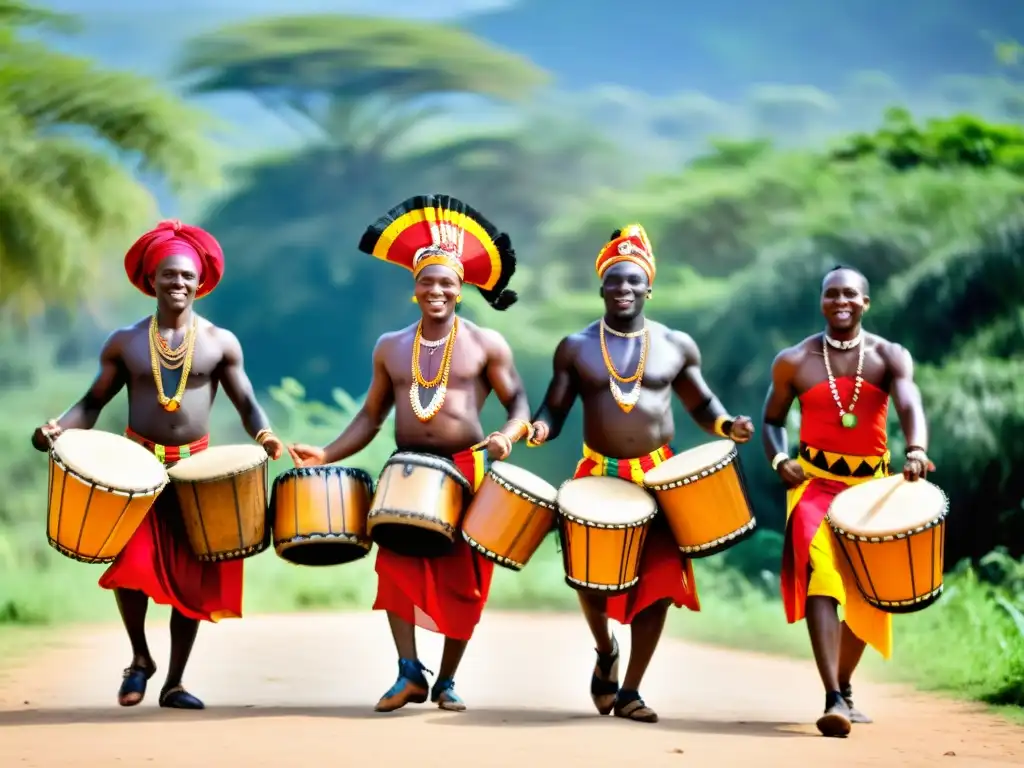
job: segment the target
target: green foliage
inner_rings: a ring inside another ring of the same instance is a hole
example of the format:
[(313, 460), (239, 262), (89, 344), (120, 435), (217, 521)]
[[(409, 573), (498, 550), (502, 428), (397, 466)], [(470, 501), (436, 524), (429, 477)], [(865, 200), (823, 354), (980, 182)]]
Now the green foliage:
[(985, 168), (998, 167), (1024, 174), (1024, 128), (1018, 125), (993, 125), (971, 115), (961, 115), (947, 119), (931, 119), (923, 126), (918, 125), (907, 110), (899, 108), (888, 109), (882, 128), (873, 134), (859, 133), (846, 138), (832, 153), (833, 159), (846, 162), (863, 160), (868, 157), (878, 158), (901, 172), (922, 167), (939, 168), (957, 168), (964, 167)]
[[(35, 311), (46, 304), (73, 303), (91, 289), (99, 255), (114, 244), (120, 245), (156, 213), (152, 196), (125, 165), (154, 178), (163, 177), (180, 189), (188, 182), (213, 180), (210, 146), (202, 135), (203, 115), (162, 90), (154, 82), (130, 73), (102, 71), (89, 61), (64, 54), (22, 37), (14, 26), (0, 29), (0, 294), (0, 305)], [(4, 2), (0, 14), (13, 24), (60, 20), (25, 4)]]

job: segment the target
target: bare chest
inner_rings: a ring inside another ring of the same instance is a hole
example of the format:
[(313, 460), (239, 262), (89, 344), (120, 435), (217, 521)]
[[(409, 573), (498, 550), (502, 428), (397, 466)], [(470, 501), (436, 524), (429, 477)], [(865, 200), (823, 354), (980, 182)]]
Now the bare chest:
[[(140, 334), (134, 336), (124, 349), (122, 359), (129, 379), (137, 382), (144, 381), (152, 382), (154, 378), (154, 369), (158, 366), (166, 370), (171, 364), (157, 356), (155, 360), (152, 355), (148, 333)], [(222, 352), (215, 340), (200, 332), (196, 340), (191, 362), (188, 366), (188, 376), (190, 388), (215, 379), (218, 370), (223, 358)], [(175, 370), (178, 374), (182, 374), (187, 362), (183, 361)]]
[(627, 379), (635, 375), (642, 360), (644, 365), (642, 383), (645, 390), (654, 391), (668, 388), (679, 374), (683, 364), (682, 356), (678, 349), (665, 338), (653, 334), (645, 351), (642, 338), (625, 338), (606, 335), (603, 349), (599, 338), (587, 339), (578, 352), (576, 359), (576, 371), (580, 386), (586, 392), (608, 389), (608, 381), (613, 369), (618, 376)]
[(413, 360), (413, 345), (411, 341), (398, 345), (388, 359), (388, 370), (391, 380), (397, 387), (408, 388), (417, 377), (421, 386), (438, 386), (445, 378), (448, 389), (457, 389), (480, 381), (485, 374), (486, 356), (482, 347), (471, 338), (457, 338), (451, 353), (449, 365), (445, 365), (445, 349), (443, 345), (436, 347), (420, 346), (417, 360)]

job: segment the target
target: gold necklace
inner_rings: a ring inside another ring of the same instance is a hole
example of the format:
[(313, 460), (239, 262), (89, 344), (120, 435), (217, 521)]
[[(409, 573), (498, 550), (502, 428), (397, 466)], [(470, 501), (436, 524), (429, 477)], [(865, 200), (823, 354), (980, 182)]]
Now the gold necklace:
[(160, 337), (156, 314), (151, 317), (149, 345), (150, 349), (151, 365), (159, 403), (167, 412), (176, 412), (180, 407), (193, 361), (198, 320), (194, 314), (190, 328), (187, 332), (183, 344), (185, 348), (182, 363), (182, 371), (176, 392), (173, 397), (169, 398), (164, 393), (161, 368), (164, 367), (172, 370), (177, 367), (162, 366), (159, 343), (154, 340)]
[[(624, 412), (629, 413), (638, 402), (641, 392), (646, 360), (649, 349), (650, 337), (646, 321), (641, 331), (632, 333), (630, 337), (642, 335), (643, 339), (640, 356), (635, 373), (629, 377), (624, 377), (618, 373), (609, 353), (605, 336), (606, 324), (602, 317), (600, 328), (600, 345), (605, 365), (609, 375), (609, 386), (614, 400)], [(628, 395), (624, 394), (619, 386), (618, 382), (625, 383), (636, 383)], [(613, 329), (606, 329), (615, 333)]]
[[(437, 376), (433, 380), (427, 381), (422, 374), (420, 366), (420, 353), (422, 337), (422, 319), (418, 325), (413, 343), (412, 364), (413, 381), (409, 393), (410, 403), (415, 416), (423, 423), (430, 421), (442, 408), (445, 400), (455, 341), (460, 320), (456, 317), (451, 330), (447, 337), (444, 351)], [(428, 388), (438, 387), (425, 409), (420, 403), (419, 392), (421, 387)]]
[(151, 322), (149, 334), (151, 347), (155, 346), (164, 368), (168, 370), (176, 370), (182, 366), (187, 353), (189, 336), (188, 331), (184, 336), (180, 345), (176, 349), (171, 350), (164, 339), (160, 334), (157, 324)]

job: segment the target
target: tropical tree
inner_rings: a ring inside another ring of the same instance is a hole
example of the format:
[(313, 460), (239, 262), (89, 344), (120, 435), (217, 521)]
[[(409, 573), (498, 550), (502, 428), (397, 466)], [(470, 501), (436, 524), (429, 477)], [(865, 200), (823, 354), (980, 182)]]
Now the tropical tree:
[(216, 179), (210, 144), (203, 138), (204, 116), (151, 81), (131, 73), (105, 71), (85, 59), (62, 54), (26, 34), (36, 28), (52, 33), (73, 31), (75, 19), (50, 13), (14, 0), (0, 0), (0, 307), (26, 312), (59, 303), (72, 304), (96, 286), (86, 278), (94, 276), (100, 254), (109, 253), (109, 245), (121, 251), (129, 238), (155, 215), (154, 198), (144, 184), (166, 181), (175, 192), (192, 184)]
[[(548, 76), (522, 57), (492, 48), (454, 26), (393, 19), (334, 16), (305, 16), (267, 19), (223, 28), (188, 43), (177, 68), (195, 93), (245, 92), (294, 126), (306, 140), (300, 151), (257, 160), (239, 171), (233, 191), (214, 207), (207, 223), (230, 252), (246, 254), (232, 263), (232, 279), (210, 298), (212, 311), (231, 325), (248, 348), (274, 348), (274, 370), (252, 368), (257, 385), (278, 381), (283, 370), (305, 382), (313, 397), (328, 397), (333, 386), (360, 393), (367, 383), (369, 351), (379, 333), (413, 317), (410, 279), (355, 252), (363, 228), (403, 198), (433, 190), (460, 195), (495, 186), (492, 167), (523, 167), (520, 132), (508, 129), (511, 105), (521, 104)], [(272, 307), (275, 322), (268, 324), (263, 309)]]

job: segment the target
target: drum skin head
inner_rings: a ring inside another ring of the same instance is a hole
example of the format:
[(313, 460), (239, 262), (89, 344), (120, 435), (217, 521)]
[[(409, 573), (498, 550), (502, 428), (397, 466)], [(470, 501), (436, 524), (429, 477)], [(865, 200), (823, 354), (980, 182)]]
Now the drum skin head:
[(124, 436), (99, 430), (70, 429), (61, 433), (54, 442), (52, 452), (55, 458), (73, 472), (101, 486), (127, 492), (143, 492), (161, 488), (168, 483), (168, 476), (163, 464), (146, 448)]
[(675, 455), (648, 471), (644, 476), (644, 483), (649, 486), (665, 484), (695, 475), (727, 459), (736, 449), (736, 444), (731, 440), (714, 440)]
[(491, 466), (490, 471), (513, 487), (518, 488), (530, 496), (548, 502), (552, 505), (556, 503), (558, 491), (555, 487), (536, 475), (520, 467), (501, 461), (496, 461)]
[(948, 501), (943, 491), (937, 486), (925, 480), (906, 481), (901, 474), (885, 478), (867, 481), (841, 491), (831, 502), (828, 517), (831, 524), (845, 532), (856, 536), (879, 537), (905, 534), (926, 526), (945, 516), (948, 509)]
[(180, 482), (192, 482), (217, 479), (229, 476), (252, 469), (268, 461), (268, 457), (263, 447), (258, 445), (228, 445), (210, 447), (202, 452), (181, 460), (167, 472), (171, 479)]
[(591, 476), (567, 481), (559, 490), (557, 500), (560, 510), (574, 518), (606, 526), (626, 526), (639, 523), (653, 514), (657, 509), (655, 500), (648, 492), (630, 481), (612, 477)]

